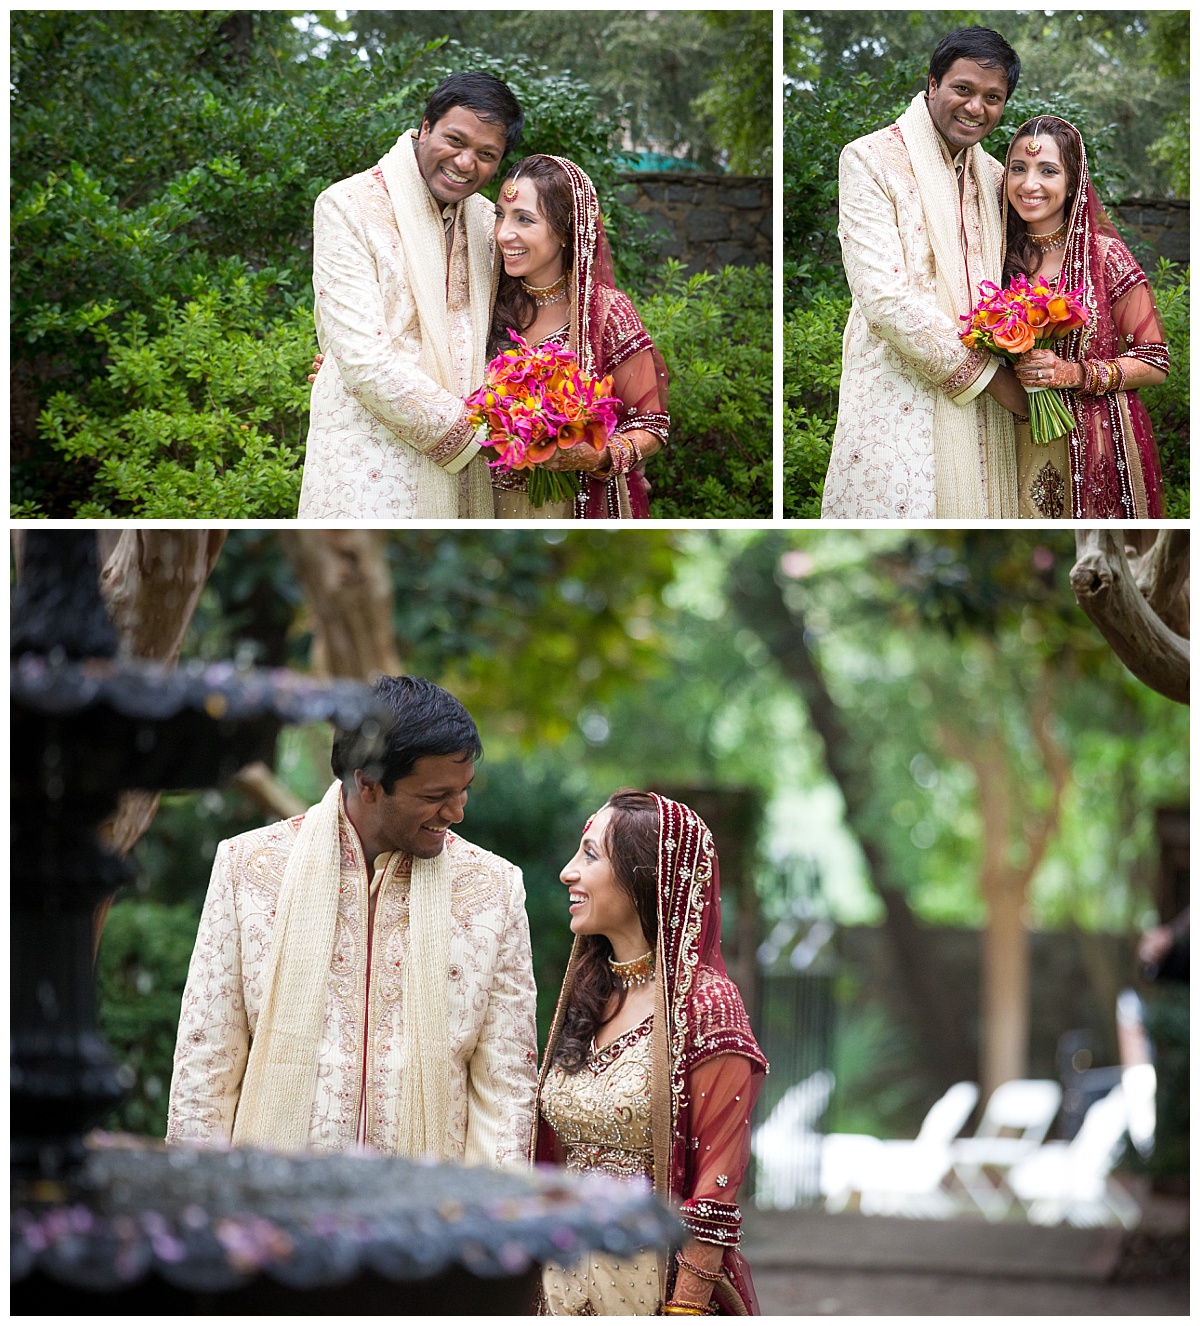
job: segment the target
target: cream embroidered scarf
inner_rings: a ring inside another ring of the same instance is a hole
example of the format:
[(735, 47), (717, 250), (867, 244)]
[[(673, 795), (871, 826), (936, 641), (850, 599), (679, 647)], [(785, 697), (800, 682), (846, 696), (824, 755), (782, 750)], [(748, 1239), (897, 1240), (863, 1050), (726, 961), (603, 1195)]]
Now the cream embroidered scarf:
[[(1017, 516), (1017, 476), (1012, 415), (986, 391), (962, 406), (942, 392), (936, 394), (933, 424), (936, 508), (938, 518), (1008, 518)], [(960, 316), (971, 312), (979, 291), (970, 284), (960, 233), (960, 202), (956, 175), (944, 157), (940, 138), (928, 112), (924, 94), (920, 92), (897, 121), (911, 161), (935, 259), (938, 304), (958, 329)], [(1003, 234), (999, 203), (993, 181), (986, 168), (984, 148), (976, 145), (967, 150), (964, 168), (974, 177), (980, 215), (979, 275), (999, 284), (1002, 276)], [(981, 456), (980, 410), (986, 444)]]
[[(379, 163), (394, 208), (402, 249), (421, 328), (420, 366), (439, 386), (459, 396), (465, 391), (454, 374), (447, 300), (447, 272), (446, 239), (441, 212), (420, 174), (413, 148), (413, 134), (405, 133)], [(488, 242), (488, 226), (479, 209), (459, 203), (456, 225), (465, 225), (472, 341), (468, 393), (483, 383), (491, 312), (493, 264)], [(419, 475), (416, 513), (419, 518), (456, 519), (459, 515), (459, 474), (451, 474), (431, 460), (424, 462)], [(474, 458), (463, 471), (469, 517), (489, 519), (493, 514), (490, 475), (485, 462)]]
[[(318, 806), (308, 810), (288, 860), (278, 899), (257, 1024), (248, 1059), (233, 1129), (233, 1144), (291, 1151), (307, 1148), (334, 943), (341, 869), (342, 784), (335, 780)], [(450, 1056), (447, 977), (449, 965), (451, 870), (446, 847), (436, 858), (413, 860), (409, 936), (404, 985), (402, 1083), (398, 1116), (393, 1122), (393, 1150), (398, 1155), (444, 1154), (450, 1095)]]

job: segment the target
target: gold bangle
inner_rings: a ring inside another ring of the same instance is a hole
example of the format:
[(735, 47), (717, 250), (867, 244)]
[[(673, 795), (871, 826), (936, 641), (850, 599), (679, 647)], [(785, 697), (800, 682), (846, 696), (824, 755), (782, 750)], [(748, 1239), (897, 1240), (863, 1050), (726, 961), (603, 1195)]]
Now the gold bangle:
[(663, 1305), (663, 1315), (709, 1315), (707, 1308), (698, 1304), (681, 1301), (671, 1301)]

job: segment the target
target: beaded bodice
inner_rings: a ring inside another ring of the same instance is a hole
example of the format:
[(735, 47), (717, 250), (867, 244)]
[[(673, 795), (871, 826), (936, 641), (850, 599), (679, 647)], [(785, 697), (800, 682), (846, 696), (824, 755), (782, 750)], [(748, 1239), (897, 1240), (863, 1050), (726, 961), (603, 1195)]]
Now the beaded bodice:
[(541, 1113), (566, 1150), (565, 1163), (568, 1169), (579, 1171), (599, 1170), (624, 1179), (638, 1175), (653, 1179), (653, 1152), (651, 1130), (651, 1038), (652, 1018), (648, 1018), (600, 1050), (592, 1052), (583, 1068), (571, 1075), (556, 1065), (548, 1073), (542, 1090)]

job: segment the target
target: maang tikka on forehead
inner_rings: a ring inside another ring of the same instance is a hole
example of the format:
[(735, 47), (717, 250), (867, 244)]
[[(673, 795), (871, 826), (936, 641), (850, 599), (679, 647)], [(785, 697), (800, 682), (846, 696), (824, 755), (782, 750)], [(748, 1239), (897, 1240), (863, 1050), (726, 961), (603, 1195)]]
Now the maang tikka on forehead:
[(1025, 149), (1026, 154), (1031, 157), (1036, 157), (1042, 151), (1043, 145), (1039, 140), (1037, 135), (1040, 128), (1041, 122), (1040, 117), (1032, 134), (1026, 144)]

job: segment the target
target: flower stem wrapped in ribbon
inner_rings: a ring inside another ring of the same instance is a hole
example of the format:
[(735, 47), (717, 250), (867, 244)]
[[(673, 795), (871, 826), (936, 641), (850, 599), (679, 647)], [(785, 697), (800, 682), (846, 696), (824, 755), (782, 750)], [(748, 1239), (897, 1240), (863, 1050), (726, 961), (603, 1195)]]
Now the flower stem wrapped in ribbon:
[(471, 422), (487, 427), (487, 436), (480, 445), (494, 449), (497, 458), (487, 464), (508, 471), (528, 471), (528, 500), (537, 508), (549, 501), (573, 500), (577, 491), (573, 473), (548, 470), (542, 465), (558, 451), (586, 442), (600, 453), (615, 430), (622, 401), (614, 395), (611, 375), (598, 381), (583, 372), (574, 353), (550, 343), (533, 348), (512, 329), (508, 330), (515, 347), (499, 353), (488, 366), (484, 384), (466, 399)]
[[(1083, 301), (1084, 286), (1074, 291), (1056, 291), (1043, 281), (1018, 273), (1004, 291), (988, 280), (981, 283), (981, 299), (971, 314), (961, 317), (969, 328), (960, 334), (968, 348), (980, 347), (1014, 363), (1030, 349), (1049, 346), (1088, 321)], [(1075, 420), (1058, 388), (1028, 388), (1031, 436), (1034, 443), (1045, 444), (1075, 428)]]

